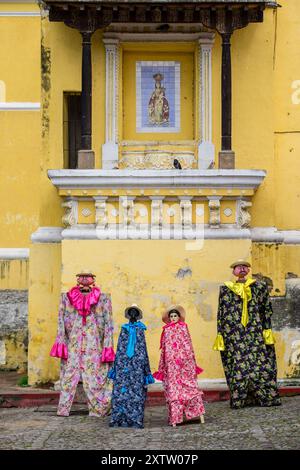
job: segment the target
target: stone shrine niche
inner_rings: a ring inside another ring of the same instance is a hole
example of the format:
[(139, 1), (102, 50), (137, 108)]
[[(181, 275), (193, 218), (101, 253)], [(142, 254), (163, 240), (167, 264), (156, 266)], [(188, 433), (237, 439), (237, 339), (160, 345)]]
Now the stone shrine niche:
[(188, 34), (185, 40), (175, 34), (168, 41), (168, 35), (164, 35), (164, 42), (154, 34), (120, 34), (104, 33), (104, 40), (106, 54), (106, 141), (102, 148), (102, 165), (104, 169), (120, 168), (151, 169), (173, 169), (175, 158), (179, 162), (182, 169), (208, 168), (214, 159), (214, 147), (212, 143), (211, 90), (211, 53), (215, 34), (206, 32)]

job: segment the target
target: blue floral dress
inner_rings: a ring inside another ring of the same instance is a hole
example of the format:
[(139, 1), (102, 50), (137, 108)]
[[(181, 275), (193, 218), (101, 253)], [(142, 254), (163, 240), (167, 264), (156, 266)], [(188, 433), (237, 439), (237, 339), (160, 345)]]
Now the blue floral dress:
[(122, 325), (121, 331), (119, 336), (115, 361), (113, 366), (108, 373), (108, 377), (113, 380), (112, 407), (111, 413), (110, 426), (132, 427), (143, 428), (145, 402), (147, 393), (147, 385), (154, 383), (154, 379), (151, 374), (144, 332), (147, 327), (140, 321), (133, 323), (129, 323)]

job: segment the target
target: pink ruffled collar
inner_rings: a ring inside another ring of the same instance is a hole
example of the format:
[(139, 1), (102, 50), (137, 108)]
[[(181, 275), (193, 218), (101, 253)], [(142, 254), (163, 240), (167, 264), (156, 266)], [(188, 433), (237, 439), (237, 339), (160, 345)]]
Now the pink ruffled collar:
[(89, 294), (83, 294), (78, 286), (74, 286), (67, 294), (68, 298), (71, 304), (78, 312), (83, 318), (83, 324), (86, 324), (86, 317), (90, 314), (92, 306), (98, 303), (101, 293), (100, 289), (94, 286)]

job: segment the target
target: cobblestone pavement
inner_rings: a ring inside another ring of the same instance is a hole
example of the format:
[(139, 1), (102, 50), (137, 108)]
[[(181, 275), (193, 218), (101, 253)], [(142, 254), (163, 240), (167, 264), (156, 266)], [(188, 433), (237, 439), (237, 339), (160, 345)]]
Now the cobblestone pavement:
[(74, 405), (72, 414), (67, 418), (56, 416), (56, 408), (52, 406), (45, 406), (37, 408), (14, 408), (0, 409), (0, 449), (72, 449), (123, 450), (127, 449), (175, 450), (228, 449), (234, 450), (245, 449), (300, 449), (300, 396), (282, 398), (282, 407), (262, 408), (253, 407), (240, 410), (230, 410), (228, 401), (222, 402), (206, 403), (205, 425), (196, 421), (185, 423), (174, 428), (167, 426), (167, 417), (165, 407), (147, 407), (145, 414), (145, 429), (108, 428), (108, 418), (88, 417), (86, 407)]

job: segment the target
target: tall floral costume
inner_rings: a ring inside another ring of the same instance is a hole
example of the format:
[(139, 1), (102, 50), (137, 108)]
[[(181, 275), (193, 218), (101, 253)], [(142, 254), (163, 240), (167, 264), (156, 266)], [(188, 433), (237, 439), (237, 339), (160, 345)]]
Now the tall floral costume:
[(125, 315), (130, 321), (122, 326), (118, 341), (115, 361), (113, 366), (108, 373), (108, 377), (113, 380), (112, 408), (111, 415), (110, 426), (143, 428), (145, 403), (148, 385), (155, 382), (151, 374), (145, 336), (146, 327), (142, 322), (138, 321), (142, 316), (142, 311), (134, 304), (125, 310)]
[(87, 400), (90, 416), (104, 416), (109, 412), (111, 399), (111, 386), (107, 378), (110, 363), (114, 361), (112, 308), (110, 296), (101, 292), (99, 288), (94, 286), (86, 293), (82, 292), (79, 286), (75, 286), (68, 292), (62, 294), (59, 310), (58, 329), (56, 340), (51, 350), (50, 355), (61, 359), (60, 380), (61, 389), (57, 415), (68, 417), (75, 394), (78, 382), (82, 380)]
[[(232, 408), (241, 408), (248, 404), (257, 404), (261, 406), (281, 405), (277, 384), (277, 369), (274, 343), (275, 343), (271, 325), (272, 307), (266, 283), (248, 277), (244, 282), (226, 282), (220, 287), (217, 320), (217, 337), (214, 344), (213, 349), (220, 352), (225, 375), (230, 392), (230, 404)], [(247, 267), (251, 267), (249, 263), (244, 263)], [(236, 262), (231, 267), (239, 266)]]
[[(158, 371), (153, 374), (156, 379), (163, 382), (166, 401), (168, 408), (168, 419), (170, 425), (175, 425), (182, 422), (184, 414), (188, 420), (199, 417), (201, 417), (201, 422), (204, 422), (203, 416), (205, 412), (202, 397), (203, 393), (198, 387), (197, 376), (204, 371), (196, 363), (193, 347), (187, 324), (184, 322), (185, 314), (183, 307), (179, 306), (171, 306), (163, 315), (163, 320), (166, 324), (163, 328), (160, 344), (161, 352)], [(180, 314), (180, 318), (176, 323), (169, 320), (169, 313), (175, 310)]]

